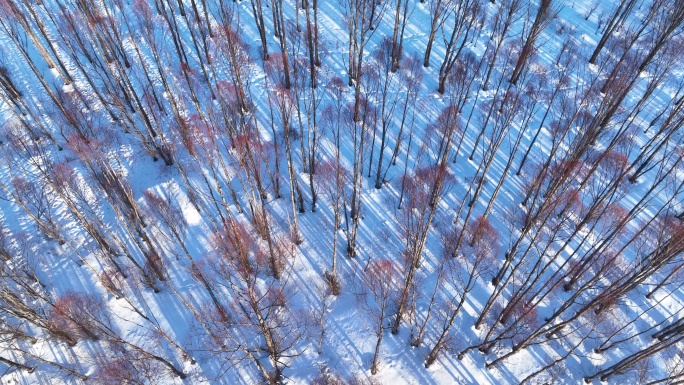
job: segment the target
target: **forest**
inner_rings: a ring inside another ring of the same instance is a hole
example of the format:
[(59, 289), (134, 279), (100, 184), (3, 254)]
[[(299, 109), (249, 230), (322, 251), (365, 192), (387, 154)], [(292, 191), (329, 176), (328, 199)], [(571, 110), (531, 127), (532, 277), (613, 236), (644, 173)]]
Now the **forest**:
[(362, 385), (385, 384), (684, 384), (684, 0), (0, 0), (0, 382), (4, 384), (269, 384)]

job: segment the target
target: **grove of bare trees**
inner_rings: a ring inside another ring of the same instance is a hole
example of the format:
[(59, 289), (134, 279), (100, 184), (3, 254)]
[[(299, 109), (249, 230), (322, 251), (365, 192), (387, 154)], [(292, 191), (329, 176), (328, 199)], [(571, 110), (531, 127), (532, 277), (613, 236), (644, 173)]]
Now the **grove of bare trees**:
[(567, 1), (477, 0), (269, 0), (153, 0), (0, 0), (0, 383), (156, 384), (161, 383), (373, 384), (393, 377), (421, 383), (571, 383), (575, 382), (680, 383), (684, 380), (684, 105), (684, 0)]

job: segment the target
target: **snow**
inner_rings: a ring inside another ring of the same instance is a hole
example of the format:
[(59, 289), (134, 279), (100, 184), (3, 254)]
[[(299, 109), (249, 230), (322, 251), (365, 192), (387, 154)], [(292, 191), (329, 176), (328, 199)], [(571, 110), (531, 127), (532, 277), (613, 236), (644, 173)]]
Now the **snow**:
[[(320, 190), (317, 211), (296, 214), (303, 243), (298, 245), (282, 279), (293, 294), (289, 304), (294, 314), (307, 314), (322, 300), (323, 274), (330, 269), (333, 232), (338, 243), (338, 272), (343, 289), (339, 296), (324, 294), (326, 331), (322, 354), (317, 354), (317, 333), (298, 340), (284, 373), (289, 384), (308, 384), (322, 371), (383, 384), (483, 384), (518, 383), (579, 342), (579, 347), (560, 365), (534, 379), (532, 383), (575, 383), (651, 343), (648, 333), (601, 354), (593, 351), (597, 343), (589, 339), (580, 343), (577, 336), (532, 345), (489, 369), (484, 365), (511, 350), (511, 340), (501, 344), (485, 355), (474, 348), (459, 361), (457, 353), (481, 342), (489, 327), (473, 328), (480, 311), (495, 288), (490, 282), (493, 273), (483, 276), (469, 294), (453, 328), (447, 351), (427, 370), (424, 365), (447, 309), (435, 310), (421, 347), (410, 346), (411, 328), (406, 320), (394, 336), (387, 327), (383, 335), (379, 374), (369, 374), (376, 340), (373, 324), (360, 304), (364, 272), (372, 262), (387, 258), (403, 274), (402, 210), (397, 209), (404, 167), (411, 173), (433, 155), (435, 145), (425, 133), (449, 101), (449, 96), (437, 94), (437, 73), (446, 49), (439, 33), (416, 104), (415, 132), (410, 153), (406, 154), (407, 137), (382, 189), (375, 189), (375, 168), (368, 179), (368, 154), (365, 159), (356, 259), (345, 256), (347, 234), (344, 213), (341, 230), (333, 231), (333, 209), (330, 197)], [(59, 295), (70, 292), (92, 293), (103, 299), (112, 316), (112, 327), (120, 336), (168, 358), (189, 375), (185, 380), (169, 375), (159, 376), (158, 383), (259, 383), (257, 367), (244, 361), (227, 366), (224, 355), (201, 353), (203, 341), (196, 342), (199, 319), (181, 302), (186, 301), (201, 311), (211, 307), (206, 290), (193, 276), (192, 268), (176, 241), (162, 231), (163, 225), (151, 220), (146, 231), (166, 254), (164, 264), (168, 277), (159, 294), (139, 283), (125, 285), (126, 298), (116, 298), (104, 286), (98, 275), (104, 270), (97, 248), (61, 202), (54, 210), (68, 243), (60, 246), (42, 236), (18, 205), (4, 200), (0, 203), (1, 220), (12, 235), (26, 234), (29, 240), (27, 263), (33, 264), (47, 292)], [(109, 157), (119, 163), (119, 172), (130, 181), (133, 194), (146, 216), (144, 192), (152, 192), (178, 205), (186, 226), (183, 235), (187, 249), (196, 261), (210, 263), (214, 257), (212, 221), (219, 219), (211, 203), (197, 210), (177, 169), (152, 159), (134, 136), (121, 134), (107, 118), (99, 101), (89, 92), (90, 109), (82, 108), (83, 115), (99, 117), (95, 128), (112, 131)], [(414, 316), (419, 323), (425, 317), (445, 246), (443, 239), (470, 214), (461, 202), (468, 203), (474, 192), (474, 182), (480, 179), (485, 145), (490, 145), (489, 129), (479, 141), (473, 160), (469, 158), (486, 115), (486, 103), (498, 97), (495, 90), (481, 91), (477, 81), (460, 119), (465, 132), (462, 147), (447, 167), (456, 180), (440, 201), (416, 277), (420, 288)], [(493, 272), (503, 263), (503, 254), (520, 234), (516, 222), (525, 209), (520, 203), (533, 178), (528, 169), (515, 175), (522, 155), (519, 150), (510, 169), (504, 172), (516, 135), (524, 129), (521, 148), (527, 148), (541, 120), (545, 104), (538, 109), (528, 128), (514, 121), (496, 154), (469, 219), (482, 214), (499, 180), (505, 179), (489, 218), (501, 237)], [(643, 296), (653, 285), (643, 285), (629, 293), (609, 315), (618, 326), (646, 312), (625, 334), (631, 336), (665, 319), (679, 320), (684, 296), (681, 286), (660, 291), (648, 300)], [(601, 35), (596, 34), (599, 11), (612, 8), (604, 3), (586, 22), (583, 16), (592, 2), (585, 0), (565, 4), (555, 23), (544, 31), (538, 60), (552, 66), (565, 33), (573, 35), (584, 58), (590, 53)], [(323, 103), (335, 104), (327, 82), (335, 75), (346, 81), (348, 37), (338, 2), (320, 2), (318, 11), (323, 62), (318, 82)], [(251, 45), (250, 92), (255, 111), (251, 111), (264, 144), (272, 143), (267, 95), (270, 83), (259, 59), (260, 42), (248, 0), (242, 0), (234, 5), (241, 18), (240, 34)], [(98, 341), (81, 341), (72, 348), (34, 327), (28, 326), (41, 340), (26, 349), (45, 359), (68, 363), (67, 367), (89, 376), (96, 375), (106, 350)], [(284, 146), (280, 135), (280, 177), (282, 198), (276, 200), (269, 180), (266, 204), (278, 234), (285, 236), (293, 221)], [(0, 32), (2, 63), (12, 70), (13, 78), (43, 109), (42, 89), (9, 40)], [(404, 39), (404, 55), (422, 57), (429, 27), (429, 6), (415, 1)], [(78, 383), (77, 379), (43, 363), (34, 373), (8, 369), (0, 378), (3, 383)], [(120, 225), (103, 192), (94, 189), (88, 193), (98, 216), (127, 246), (134, 247), (131, 235)], [(545, 258), (560, 253), (547, 274), (552, 274), (577, 250), (584, 253), (605, 234), (592, 234), (586, 226), (577, 237), (587, 236), (588, 244), (556, 242), (546, 250)], [(196, 163), (182, 148), (181, 140), (166, 132), (179, 150), (177, 160), (191, 175), (190, 184), (205, 193), (209, 165)], [(250, 224), (249, 190), (241, 180), (221, 181), (221, 186), (236, 188), (244, 213), (228, 200), (229, 212), (239, 223)], [(645, 194), (655, 177), (655, 170), (643, 175), (618, 202), (629, 210)], [(660, 210), (668, 194), (655, 192), (650, 203), (630, 223), (627, 231), (634, 233)], [(8, 185), (17, 170), (38, 181), (40, 158), (36, 156), (13, 171), (5, 160), (0, 167), (0, 180)], [(530, 153), (529, 166), (542, 163), (552, 147), (549, 119)], [(392, 35), (393, 13), (391, 6), (374, 32), (365, 54), (367, 61), (384, 36)], [(559, 291), (537, 305), (538, 321), (552, 314), (572, 294)], [(87, 171), (70, 149), (52, 150), (50, 158), (73, 165), (85, 184), (95, 184), (86, 178)], [(635, 122), (635, 146), (644, 145), (654, 133), (646, 130), (655, 113), (645, 111)], [(308, 206), (311, 200), (298, 140), (292, 142), (298, 180)], [(334, 159), (335, 144), (332, 130), (320, 129), (319, 160)], [(177, 14), (191, 67), (199, 69), (185, 19)], [(342, 140), (342, 163), (351, 173), (354, 141), (347, 131)], [(446, 303), (460, 296), (461, 282), (445, 282), (438, 296)], [(479, 57), (484, 55), (491, 31), (486, 28), (467, 49)], [(676, 95), (666, 84), (653, 97), (653, 111), (658, 111)], [(264, 5), (270, 53), (280, 51), (273, 35), (270, 6)], [(48, 70), (53, 86), (74, 97), (75, 86), (62, 84), (57, 70)], [(395, 139), (379, 154), (379, 132), (374, 147), (374, 164), (381, 155), (388, 166)], [(667, 359), (658, 358), (650, 372), (655, 379), (667, 373)], [(176, 84), (183, 84), (177, 62), (162, 70)], [(643, 93), (645, 73), (625, 104), (634, 104)], [(0, 111), (7, 122), (13, 119), (10, 104), (0, 101)], [(124, 48), (136, 66), (142, 65), (128, 39)], [(640, 244), (623, 251), (626, 270)], [(196, 363), (178, 353), (164, 337), (190, 352)], [(286, 22), (294, 22), (294, 3), (285, 1)], [(188, 95), (183, 95), (188, 104), (182, 107), (187, 119), (194, 111)], [(56, 125), (49, 127), (59, 144), (65, 141)], [(554, 26), (562, 21), (572, 28), (560, 35)], [(500, 4), (484, 1), (490, 18)], [(519, 37), (523, 26), (516, 22), (509, 40)], [(267, 287), (272, 278), (260, 276), (257, 288)], [(74, 81), (80, 90), (89, 90), (84, 77)], [(37, 362), (6, 350), (17, 361)], [(240, 174), (237, 164), (227, 164), (228, 173)], [(344, 93), (346, 103), (353, 101), (353, 87)], [(497, 67), (489, 86), (494, 88), (500, 74)], [(388, 137), (397, 136), (398, 124), (394, 121)], [(53, 110), (44, 109), (46, 122), (51, 122)], [(599, 142), (592, 149), (600, 152), (608, 144)], [(168, 108), (170, 94), (159, 92)], [(219, 78), (227, 78), (225, 67), (219, 68)], [(143, 56), (150, 60), (149, 47), (143, 46)], [(133, 12), (132, 4), (124, 4), (123, 12)], [(586, 65), (593, 74), (601, 69), (595, 65)], [(227, 159), (234, 150), (226, 147), (223, 156)], [(44, 1), (45, 7), (56, 8), (54, 1)], [(153, 74), (156, 87), (161, 87), (159, 77)], [(168, 35), (168, 51), (175, 55)], [(258, 338), (243, 334), (245, 341)], [(681, 64), (673, 73), (682, 74)], [(75, 63), (66, 62), (71, 72)], [(566, 142), (559, 151), (568, 151)]]

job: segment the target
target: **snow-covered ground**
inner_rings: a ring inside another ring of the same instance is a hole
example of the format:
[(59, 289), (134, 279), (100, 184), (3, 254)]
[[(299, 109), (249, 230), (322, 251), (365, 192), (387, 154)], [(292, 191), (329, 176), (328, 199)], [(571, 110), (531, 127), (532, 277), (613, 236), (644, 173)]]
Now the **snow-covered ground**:
[[(649, 64), (599, 137), (576, 159), (571, 158), (586, 125), (612, 94), (582, 94), (610, 74), (616, 55), (607, 47), (595, 66), (587, 63), (617, 2), (557, 1), (559, 12), (539, 36), (527, 76), (514, 87), (508, 81), (539, 4), (525, 1), (504, 40), (486, 92), (481, 88), (496, 39), (491, 29), (498, 11), (515, 1), (480, 1), (485, 18), (468, 39), (460, 56), (475, 55), (466, 76), (473, 80), (447, 152), (445, 174), (397, 335), (390, 332), (411, 264), (406, 250), (427, 219), (430, 184), (421, 196), (406, 185), (420, 185), (421, 172), (438, 170), (445, 131), (439, 127), (440, 115), (457, 97), (450, 84), (444, 94), (437, 93), (438, 76), (455, 16), (450, 14), (436, 36), (429, 68), (422, 65), (435, 0), (410, 1), (403, 43), (403, 59), (414, 58), (422, 78), (416, 93), (406, 96), (411, 67), (406, 61), (390, 80), (387, 144), (380, 154), (382, 122), (381, 94), (373, 91), (372, 67), (365, 67), (361, 93), (376, 109), (377, 120), (366, 120), (364, 147), (356, 146), (362, 126), (345, 115), (354, 101), (354, 87), (347, 87), (349, 40), (344, 0), (317, 3), (321, 64), (317, 69), (316, 112), (311, 112), (305, 11), (288, 0), (282, 2), (291, 65), (299, 60), (302, 74), (286, 102), (277, 65), (281, 41), (274, 37), (272, 3), (262, 4), (270, 61), (264, 62), (251, 1), (206, 3), (214, 37), (209, 36), (202, 2), (184, 0), (185, 18), (175, 2), (103, 2), (79, 2), (46, 1), (36, 4), (0, 0), (3, 25), (14, 27), (47, 83), (42, 84), (10, 37), (12, 30), (0, 29), (0, 64), (23, 95), (2, 94), (0, 182), (3, 260), (0, 357), (27, 367), (3, 361), (1, 383), (36, 384), (90, 382), (114, 384), (128, 376), (132, 383), (262, 383), (261, 368), (273, 370), (259, 314), (276, 337), (285, 383), (304, 384), (339, 377), (350, 383), (423, 384), (576, 383), (654, 343), (653, 333), (682, 318), (682, 273), (667, 274), (683, 264), (676, 240), (684, 233), (675, 215), (681, 213), (681, 135), (678, 128), (649, 162), (654, 166), (632, 183), (628, 180), (643, 148), (649, 148), (668, 114), (681, 104), (681, 62)], [(563, 323), (613, 284), (637, 271), (666, 246), (676, 249), (676, 256), (640, 284), (604, 301), (550, 336), (543, 332)], [(611, 378), (608, 382), (643, 383), (681, 374), (681, 342)], [(316, 134), (316, 166), (335, 164), (337, 124), (341, 124), (340, 159), (345, 175), (340, 228), (334, 231), (334, 173), (313, 173), (318, 205), (313, 213), (307, 159)], [(76, 34), (94, 56), (123, 54), (102, 52), (84, 32), (108, 29), (113, 21), (131, 68), (97, 59), (94, 65), (79, 50)], [(385, 38), (392, 36), (396, 3), (376, 3), (378, 23), (369, 33), (363, 61), (378, 68)], [(51, 70), (11, 12), (44, 21), (45, 37), (34, 22), (27, 21), (43, 43), (47, 35), (74, 81), (66, 85), (58, 67)], [(556, 172), (576, 160), (558, 192), (520, 204), (539, 180), (535, 178), (551, 153)], [(355, 258), (346, 255), (352, 220), (354, 160), (361, 150), (363, 167)], [(490, 296), (503, 286), (490, 283), (515, 245), (512, 262), (527, 258), (514, 268), (480, 328), (474, 327)], [(307, 212), (299, 213), (291, 196), (283, 119), (289, 119), (293, 169)], [(232, 10), (232, 28), (246, 43), (238, 72), (222, 47), (232, 37), (223, 26)], [(467, 287), (467, 294), (435, 362), (426, 369), (425, 362)], [(493, 230), (476, 242), (456, 240), (484, 216)], [(179, 63), (175, 38), (159, 11), (162, 6), (176, 22), (187, 63)], [(534, 224), (517, 245), (530, 212), (540, 207), (549, 210), (545, 225)], [(239, 72), (250, 105), (248, 112), (235, 112), (235, 86)], [(332, 267), (334, 241), (341, 293), (332, 296), (325, 277)], [(79, 217), (79, 211), (115, 248), (112, 260)], [(618, 174), (623, 179), (589, 217), (587, 211)], [(666, 63), (663, 79), (635, 114), (631, 112)], [(485, 367), (536, 331), (541, 334), (495, 366)], [(115, 122), (109, 112), (128, 111), (136, 103), (144, 105), (149, 117), (137, 112)], [(174, 162), (153, 159), (148, 148), (173, 148)], [(507, 324), (495, 320), (512, 297), (519, 301)], [(476, 268), (471, 286), (467, 281), (476, 251), (493, 252)], [(254, 219), (267, 212), (269, 237), (257, 232)], [(503, 332), (512, 333), (481, 353), (479, 343)], [(649, 7), (643, 3), (625, 23), (638, 26)], [(193, 44), (192, 34), (206, 41), (212, 64), (196, 55), (206, 49)], [(379, 156), (387, 170), (381, 189), (374, 188)], [(570, 290), (561, 288), (573, 272), (589, 265)], [(377, 315), (382, 303), (374, 288), (388, 289), (386, 314)], [(378, 372), (371, 374), (379, 327), (381, 331)], [(260, 188), (245, 169), (260, 171), (265, 197), (258, 197)], [(279, 278), (273, 278), (272, 251), (281, 256)], [(334, 77), (343, 79), (342, 100), (337, 99)], [(120, 184), (107, 184), (107, 169), (119, 176)], [(39, 138), (29, 138), (22, 121), (35, 128)], [(423, 323), (425, 332), (419, 344), (410, 344)], [(132, 85), (105, 83), (127, 75)], [(528, 283), (530, 288), (520, 299), (512, 295)], [(71, 15), (80, 33), (74, 34), (65, 15)], [(124, 100), (121, 88), (143, 100)], [(144, 119), (151, 119), (158, 135), (151, 135)], [(58, 231), (51, 237), (36, 219)], [(301, 243), (292, 243), (295, 220)], [(645, 297), (667, 275), (667, 284)], [(391, 159), (402, 130), (396, 163)], [(145, 20), (155, 36), (142, 33)], [(294, 40), (296, 19), (303, 32)], [(229, 126), (238, 115), (238, 134)], [(82, 72), (70, 50), (78, 51)], [(560, 77), (559, 97), (551, 96)], [(450, 256), (457, 242), (462, 255)], [(377, 276), (385, 260), (391, 268)], [(155, 59), (153, 45), (157, 44), (162, 57)], [(127, 275), (116, 274), (115, 261)], [(281, 116), (278, 103), (290, 109)], [(546, 200), (568, 202), (545, 206)]]

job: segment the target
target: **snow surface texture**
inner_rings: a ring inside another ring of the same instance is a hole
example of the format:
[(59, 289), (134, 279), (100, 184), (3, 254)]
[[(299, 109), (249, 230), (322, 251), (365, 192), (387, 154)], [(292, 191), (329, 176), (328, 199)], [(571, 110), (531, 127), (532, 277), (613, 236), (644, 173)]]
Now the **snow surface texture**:
[[(190, 384), (287, 383), (473, 384), (614, 382), (623, 383), (675, 382), (682, 379), (683, 234), (681, 125), (684, 120), (681, 22), (668, 24), (684, 7), (682, 1), (654, 2), (428, 0), (424, 2), (282, 1), (40, 1), (0, 0), (1, 228), (0, 361), (2, 383)], [(393, 36), (403, 39), (398, 70), (392, 72)], [(588, 63), (606, 28), (614, 28), (596, 61)], [(435, 32), (429, 66), (422, 66), (432, 24)], [(317, 40), (320, 65), (312, 66), (311, 40)], [(266, 60), (259, 30), (258, 9), (262, 9)], [(547, 19), (535, 24), (545, 3), (551, 4)], [(440, 73), (447, 75), (443, 94), (438, 91)], [(625, 18), (611, 26), (614, 14)]]

